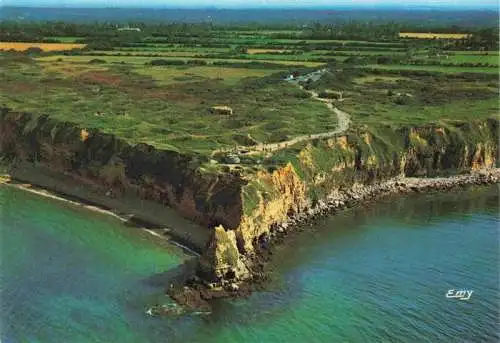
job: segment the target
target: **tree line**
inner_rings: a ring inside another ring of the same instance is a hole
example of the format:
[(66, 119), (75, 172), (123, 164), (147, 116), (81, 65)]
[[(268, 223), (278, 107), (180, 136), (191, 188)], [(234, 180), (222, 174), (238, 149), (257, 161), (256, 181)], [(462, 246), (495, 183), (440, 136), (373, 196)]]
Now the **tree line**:
[[(32, 22), (2, 21), (0, 25), (0, 41), (13, 42), (59, 42), (58, 37), (75, 37), (77, 43), (87, 43), (90, 49), (109, 49), (119, 46), (133, 46), (134, 44), (150, 42), (206, 44), (209, 42), (215, 44), (228, 44), (228, 40), (244, 40), (236, 31), (241, 31), (245, 32), (251, 28), (255, 31), (264, 30), (272, 30), (273, 26), (253, 26), (246, 24), (242, 26), (232, 25), (217, 25), (213, 23), (154, 23), (134, 22), (124, 25), (108, 22), (80, 23), (72, 23), (60, 21)], [(399, 32), (471, 33), (471, 35), (454, 43), (458, 47), (463, 48), (493, 50), (498, 48), (498, 27), (486, 28), (462, 28), (455, 25), (449, 27), (415, 26), (392, 22), (385, 22), (381, 23), (372, 21), (363, 22), (357, 21), (350, 21), (341, 23), (331, 23), (313, 22), (307, 25), (291, 30), (293, 26), (279, 26), (273, 27), (277, 32), (265, 33), (269, 39), (266, 43), (273, 43), (272, 39), (286, 39), (319, 40), (329, 39), (344, 40), (360, 40), (378, 42), (382, 41), (395, 42), (399, 39)], [(290, 30), (280, 32), (285, 27)]]

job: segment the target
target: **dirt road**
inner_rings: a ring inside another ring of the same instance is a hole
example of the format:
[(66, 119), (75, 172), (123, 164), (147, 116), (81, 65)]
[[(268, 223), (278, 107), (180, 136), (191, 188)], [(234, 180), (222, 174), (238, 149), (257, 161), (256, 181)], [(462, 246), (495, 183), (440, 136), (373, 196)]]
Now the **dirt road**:
[[(304, 81), (308, 79), (318, 80), (325, 71), (326, 70), (320, 70), (294, 80), (289, 81), (308, 92), (314, 100), (324, 103), (330, 110), (334, 112), (338, 120), (338, 126), (335, 130), (321, 133), (311, 134), (298, 136), (288, 140), (276, 143), (263, 144), (259, 144), (252, 146), (238, 146), (236, 153), (239, 155), (250, 155), (265, 152), (272, 152), (287, 148), (298, 143), (311, 140), (329, 138), (344, 133), (349, 128), (351, 120), (349, 114), (340, 110), (333, 105), (333, 99), (320, 98), (317, 92), (310, 90), (305, 90), (299, 83), (300, 81)], [(214, 152), (224, 152), (235, 151), (230, 149), (221, 149)]]

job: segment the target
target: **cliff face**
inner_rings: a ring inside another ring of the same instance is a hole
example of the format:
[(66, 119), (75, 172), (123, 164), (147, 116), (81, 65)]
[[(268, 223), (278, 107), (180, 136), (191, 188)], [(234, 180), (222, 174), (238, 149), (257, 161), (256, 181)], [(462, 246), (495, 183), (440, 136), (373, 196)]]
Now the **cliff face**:
[(31, 162), (85, 183), (97, 184), (103, 193), (117, 197), (125, 191), (132, 192), (142, 199), (152, 200), (175, 209), (184, 216), (208, 227), (213, 227), (220, 224), (227, 228), (237, 228), (242, 212), (240, 197), (241, 187), (246, 183), (240, 176), (231, 174), (220, 175), (215, 173), (200, 172), (199, 167), (203, 157), (186, 155), (171, 151), (162, 151), (146, 144), (140, 144), (133, 146), (122, 140), (94, 129), (79, 128), (70, 123), (58, 122), (47, 117), (13, 112), (3, 109), (0, 113), (0, 155), (12, 161), (18, 160)]
[(356, 129), (345, 135), (325, 140), (314, 140), (292, 155), (288, 155), (275, 171), (261, 171), (245, 176), (230, 173), (200, 172), (203, 156), (185, 155), (171, 151), (158, 150), (146, 144), (131, 145), (122, 140), (94, 129), (78, 128), (74, 124), (57, 122), (47, 117), (11, 112), (5, 109), (0, 112), (0, 157), (31, 162), (80, 181), (99, 185), (103, 194), (112, 194), (117, 197), (124, 192), (132, 192), (138, 196), (173, 208), (185, 216), (205, 226), (210, 231), (211, 239), (200, 259), (199, 272), (204, 278), (219, 281), (225, 279), (244, 279), (250, 277), (251, 259), (259, 242), (264, 240), (272, 228), (287, 221), (290, 216), (314, 207), (336, 192), (361, 184), (368, 185), (400, 176), (437, 176), (499, 166), (498, 138), (499, 120), (494, 119), (449, 125), (429, 125), (396, 129), (379, 127), (375, 130)]
[[(240, 224), (235, 230), (235, 239), (224, 241), (225, 249), (229, 249), (227, 245), (233, 244), (232, 251), (238, 251), (238, 258), (222, 259), (211, 264), (212, 274), (218, 278), (232, 271), (239, 270), (239, 261), (247, 261), (260, 241), (264, 241), (272, 228), (287, 221), (289, 216), (312, 207), (340, 190), (345, 190), (357, 184), (369, 185), (399, 176), (415, 177), (422, 176), (429, 177), (467, 172), (475, 169), (498, 167), (498, 130), (499, 122), (496, 118), (487, 120), (453, 125), (431, 125), (393, 130), (389, 128), (375, 132), (357, 130), (343, 136), (321, 141), (313, 141), (302, 149), (290, 162), (272, 172), (260, 172), (247, 184), (242, 189), (243, 214)], [(214, 254), (218, 244), (214, 244), (207, 250), (206, 255)], [(247, 277), (246, 273), (240, 273), (242, 278)]]

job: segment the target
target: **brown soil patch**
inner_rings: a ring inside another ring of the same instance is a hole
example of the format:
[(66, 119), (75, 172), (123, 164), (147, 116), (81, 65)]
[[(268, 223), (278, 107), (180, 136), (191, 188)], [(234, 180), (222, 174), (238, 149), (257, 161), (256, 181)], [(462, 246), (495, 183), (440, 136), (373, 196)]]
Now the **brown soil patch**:
[(89, 71), (80, 75), (80, 79), (86, 82), (95, 83), (116, 87), (121, 85), (123, 81), (119, 76), (111, 74), (104, 72)]
[(25, 83), (21, 83), (17, 82), (19, 83), (13, 83), (5, 84), (5, 87), (1, 87), (4, 88), (8, 88), (8, 91), (15, 94), (16, 93), (25, 93), (34, 91), (37, 87), (33, 84)]

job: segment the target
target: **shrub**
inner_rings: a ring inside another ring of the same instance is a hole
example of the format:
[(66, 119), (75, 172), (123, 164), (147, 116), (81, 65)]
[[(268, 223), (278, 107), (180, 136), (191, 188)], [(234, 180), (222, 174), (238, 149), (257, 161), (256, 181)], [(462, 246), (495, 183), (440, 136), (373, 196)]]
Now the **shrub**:
[(157, 59), (153, 60), (150, 61), (145, 63), (153, 66), (172, 65), (184, 65), (186, 64), (184, 60), (172, 60), (160, 59)]
[(231, 118), (222, 123), (222, 125), (224, 128), (231, 129), (238, 129), (246, 126), (245, 120), (236, 118)]
[(208, 64), (207, 61), (203, 60), (188, 60), (186, 63), (186, 64), (191, 65), (206, 65)]
[(377, 64), (392, 64), (393, 62), (393, 60), (391, 56), (381, 56), (377, 58)]
[(93, 59), (91, 60), (87, 63), (92, 64), (104, 64), (108, 62), (102, 59)]
[(257, 144), (257, 143), (254, 139), (249, 136), (247, 136), (240, 134), (236, 134), (232, 136), (232, 139), (235, 141), (240, 145), (247, 146), (252, 146)]
[(271, 137), (269, 137), (269, 141), (270, 143), (274, 143), (286, 141), (290, 138), (286, 131), (277, 131), (273, 133)]
[(37, 47), (31, 47), (24, 51), (24, 54), (29, 55), (39, 55), (43, 53), (43, 50), (41, 48)]
[(395, 98), (394, 103), (400, 105), (409, 105), (412, 101), (412, 99), (410, 97), (406, 96), (399, 96)]

